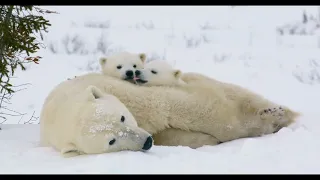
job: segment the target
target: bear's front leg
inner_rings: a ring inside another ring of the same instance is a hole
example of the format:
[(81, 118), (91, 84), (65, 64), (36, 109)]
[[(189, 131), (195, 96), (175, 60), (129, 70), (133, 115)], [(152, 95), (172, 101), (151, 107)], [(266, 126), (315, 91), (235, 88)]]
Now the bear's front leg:
[(172, 128), (168, 128), (158, 133), (153, 135), (155, 145), (166, 146), (186, 146), (191, 148), (194, 149), (201, 147), (205, 145), (209, 145), (213, 146), (221, 143), (220, 141), (211, 135), (200, 132), (187, 131), (179, 129)]

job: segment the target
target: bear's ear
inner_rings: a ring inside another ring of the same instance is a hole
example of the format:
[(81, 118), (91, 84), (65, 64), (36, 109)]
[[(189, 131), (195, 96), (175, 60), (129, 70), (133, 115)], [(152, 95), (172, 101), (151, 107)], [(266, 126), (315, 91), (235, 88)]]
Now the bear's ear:
[(60, 152), (63, 157), (66, 158), (77, 156), (81, 155), (80, 154), (80, 153), (74, 144), (69, 143), (67, 144), (62, 148)]
[(175, 78), (177, 78), (177, 79), (181, 77), (181, 73), (182, 74), (180, 70), (174, 70), (173, 73)]
[(146, 54), (145, 53), (141, 53), (140, 52), (139, 57), (143, 63), (145, 62), (146, 58)]
[(101, 66), (105, 65), (105, 64), (107, 60), (107, 58), (103, 57), (102, 56), (99, 60), (99, 62)]
[(87, 94), (89, 99), (91, 100), (98, 99), (104, 96), (103, 92), (98, 88), (96, 86), (90, 85), (86, 88), (86, 94)]

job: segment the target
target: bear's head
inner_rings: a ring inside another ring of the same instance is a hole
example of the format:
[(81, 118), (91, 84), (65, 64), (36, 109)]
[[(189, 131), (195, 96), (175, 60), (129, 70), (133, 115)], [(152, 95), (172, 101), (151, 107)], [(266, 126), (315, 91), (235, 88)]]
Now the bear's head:
[(178, 85), (183, 82), (180, 78), (182, 74), (181, 70), (175, 69), (165, 61), (163, 60), (155, 60), (149, 62), (145, 64), (144, 69), (138, 70), (135, 71), (136, 76), (135, 80), (138, 85), (151, 86), (173, 86)]
[(126, 52), (121, 52), (108, 57), (104, 57), (100, 58), (99, 62), (102, 70), (102, 73), (106, 75), (121, 79), (133, 82), (132, 81), (135, 76), (134, 72), (135, 72), (136, 69), (142, 69), (144, 65), (144, 63), (146, 59), (146, 55), (143, 53), (138, 54)]
[(112, 95), (102, 93), (96, 86), (89, 86), (84, 92), (78, 95), (81, 97), (78, 103), (81, 108), (79, 112), (79, 122), (75, 127), (75, 140), (60, 151), (66, 157), (70, 157), (68, 153), (79, 155), (80, 154), (95, 154), (113, 152), (124, 150), (143, 151), (149, 150), (153, 144), (153, 139), (150, 134), (143, 129), (138, 127), (136, 120), (123, 103), (116, 97)]

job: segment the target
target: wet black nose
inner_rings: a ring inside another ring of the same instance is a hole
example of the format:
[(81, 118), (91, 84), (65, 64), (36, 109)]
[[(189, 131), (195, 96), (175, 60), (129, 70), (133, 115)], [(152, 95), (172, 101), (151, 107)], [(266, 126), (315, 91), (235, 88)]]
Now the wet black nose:
[(126, 70), (126, 76), (128, 77), (132, 77), (133, 75), (133, 71), (132, 70), (128, 70), (127, 72)]
[(142, 73), (138, 70), (136, 70), (135, 73), (136, 76), (138, 76)]
[(150, 135), (145, 142), (143, 147), (141, 148), (144, 150), (148, 150), (152, 147), (153, 141), (153, 139)]

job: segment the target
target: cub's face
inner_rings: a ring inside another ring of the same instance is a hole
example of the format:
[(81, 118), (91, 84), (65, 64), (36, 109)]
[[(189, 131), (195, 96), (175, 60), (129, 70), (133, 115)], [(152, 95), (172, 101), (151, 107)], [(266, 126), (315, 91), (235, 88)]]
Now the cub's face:
[(179, 84), (181, 75), (181, 71), (175, 69), (165, 61), (163, 60), (155, 60), (145, 64), (144, 68), (135, 72), (136, 76), (135, 80), (137, 84), (147, 86), (158, 86), (175, 85)]
[(100, 59), (100, 64), (103, 74), (124, 80), (131, 81), (135, 78), (135, 70), (144, 68), (144, 63), (146, 59), (146, 55), (143, 53), (137, 54), (125, 52), (121, 53), (115, 54), (115, 55), (103, 58)]

